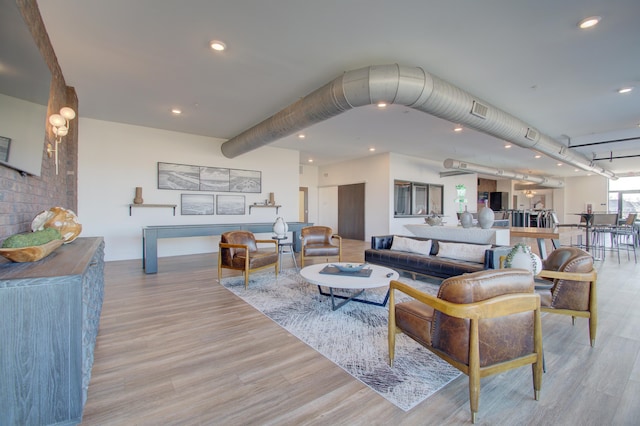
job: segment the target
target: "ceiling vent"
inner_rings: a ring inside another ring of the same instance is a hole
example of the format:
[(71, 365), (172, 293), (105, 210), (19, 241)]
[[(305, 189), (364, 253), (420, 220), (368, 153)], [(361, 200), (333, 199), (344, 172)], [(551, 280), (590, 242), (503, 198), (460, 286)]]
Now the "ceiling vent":
[(467, 164), (462, 162), (460, 162), (459, 168), (464, 169), (468, 168), (467, 167)]
[(536, 129), (528, 128), (526, 133), (524, 137), (532, 141), (536, 141), (538, 138), (538, 131), (534, 130)]
[(475, 116), (479, 117), (483, 119), (486, 119), (488, 111), (488, 106), (487, 106), (476, 101), (473, 101), (472, 105), (471, 114)]

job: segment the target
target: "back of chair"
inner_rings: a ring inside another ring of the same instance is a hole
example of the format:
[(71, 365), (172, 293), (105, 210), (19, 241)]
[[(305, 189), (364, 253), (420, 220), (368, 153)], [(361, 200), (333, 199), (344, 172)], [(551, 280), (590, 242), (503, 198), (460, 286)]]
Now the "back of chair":
[(592, 222), (592, 226), (596, 227), (603, 226), (616, 226), (618, 221), (618, 213), (606, 213), (604, 214), (594, 214)]
[[(236, 244), (248, 245), (249, 252), (257, 251), (257, 246), (254, 234), (248, 231), (243, 231), (240, 230), (236, 231), (231, 231), (221, 234), (221, 243)], [(239, 253), (244, 254), (244, 249), (232, 248), (221, 248), (222, 263), (226, 265), (231, 265), (234, 256)]]
[(302, 228), (301, 232), (301, 236), (304, 245), (311, 244), (328, 244), (330, 243), (333, 232), (332, 228), (325, 226), (311, 226), (309, 227)]
[[(586, 281), (573, 281), (561, 279), (555, 279), (552, 291), (552, 299), (551, 306), (558, 309), (567, 309), (585, 311), (589, 309), (590, 289), (590, 282)], [(550, 253), (548, 257), (544, 260), (542, 269), (546, 270), (562, 272), (583, 273), (590, 273), (593, 269), (593, 257), (587, 252), (575, 247), (560, 247)]]
[[(518, 293), (534, 293), (534, 283), (532, 274), (524, 269), (503, 269), (499, 270), (488, 270), (447, 278), (441, 285), (437, 297), (453, 303), (466, 304), (483, 301), (497, 296)], [(534, 311), (507, 316), (481, 320), (479, 325), (480, 347), (480, 366), (486, 366), (532, 353), (534, 349)], [(470, 321), (449, 316), (436, 310), (432, 327), (432, 346), (446, 353), (455, 359), (467, 365), (469, 361), (469, 337)]]
[(629, 226), (633, 226), (637, 217), (637, 213), (629, 213), (625, 222), (625, 225)]

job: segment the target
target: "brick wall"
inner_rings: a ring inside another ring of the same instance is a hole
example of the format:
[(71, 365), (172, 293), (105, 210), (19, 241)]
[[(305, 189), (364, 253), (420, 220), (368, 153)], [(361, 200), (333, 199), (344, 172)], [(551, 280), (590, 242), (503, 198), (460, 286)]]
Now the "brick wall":
[[(47, 156), (46, 144), (53, 141), (53, 135), (48, 124), (42, 146), (42, 171), (39, 177), (24, 175), (17, 171), (0, 165), (0, 241), (15, 233), (30, 231), (31, 220), (40, 212), (54, 206), (61, 206), (77, 212), (78, 117), (70, 122), (70, 131), (59, 146), (59, 157), (60, 171), (56, 176), (54, 160)], [(78, 114), (78, 100), (74, 89), (67, 86), (40, 15), (36, 0), (15, 0), (52, 74), (52, 81), (48, 106), (48, 115), (58, 112), (61, 107), (70, 105)]]

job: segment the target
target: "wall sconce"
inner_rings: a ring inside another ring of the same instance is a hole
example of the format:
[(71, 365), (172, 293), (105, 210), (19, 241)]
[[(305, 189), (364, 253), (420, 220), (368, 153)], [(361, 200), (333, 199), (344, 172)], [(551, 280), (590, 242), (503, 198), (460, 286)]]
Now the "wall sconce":
[(58, 173), (58, 146), (62, 141), (62, 137), (67, 135), (69, 130), (69, 121), (76, 117), (75, 111), (69, 107), (64, 107), (60, 109), (59, 114), (52, 114), (49, 118), (49, 122), (52, 126), (53, 132), (55, 136), (54, 146), (50, 143), (47, 144), (47, 152), (50, 159), (53, 153), (55, 156), (55, 164), (56, 176)]

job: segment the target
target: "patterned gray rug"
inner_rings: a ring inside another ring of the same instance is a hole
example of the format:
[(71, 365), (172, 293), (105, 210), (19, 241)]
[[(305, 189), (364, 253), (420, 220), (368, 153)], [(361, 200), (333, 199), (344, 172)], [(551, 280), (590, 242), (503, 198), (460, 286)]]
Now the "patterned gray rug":
[[(255, 273), (251, 275), (248, 291), (244, 287), (244, 281), (241, 276), (224, 278), (221, 284), (270, 318), (279, 325), (406, 412), (459, 376), (460, 372), (404, 335), (399, 335), (396, 340), (396, 353), (393, 369), (388, 364), (387, 322), (388, 316), (388, 307), (381, 307), (360, 303), (350, 302), (336, 311), (332, 311), (330, 298), (319, 294), (317, 286), (309, 284), (292, 268), (279, 274), (277, 280), (272, 272)], [(398, 279), (430, 294), (437, 294), (437, 285), (402, 277)], [(360, 298), (381, 301), (387, 290), (372, 289), (365, 292)], [(399, 297), (401, 293), (396, 293), (396, 300), (407, 300)]]

